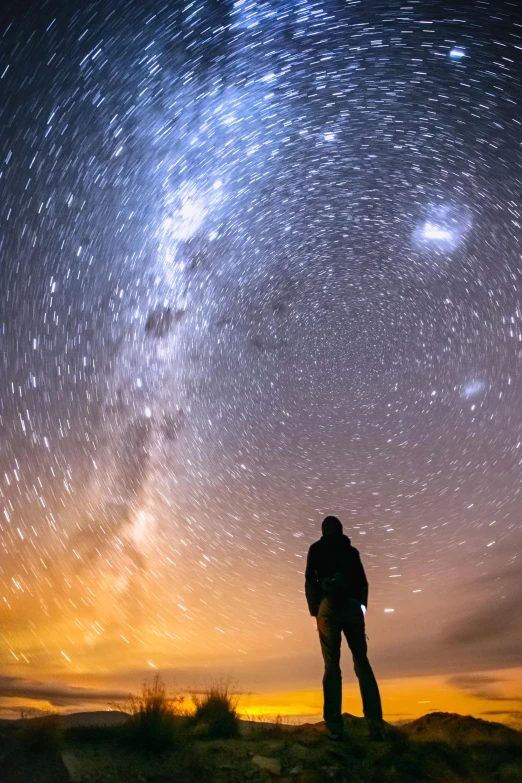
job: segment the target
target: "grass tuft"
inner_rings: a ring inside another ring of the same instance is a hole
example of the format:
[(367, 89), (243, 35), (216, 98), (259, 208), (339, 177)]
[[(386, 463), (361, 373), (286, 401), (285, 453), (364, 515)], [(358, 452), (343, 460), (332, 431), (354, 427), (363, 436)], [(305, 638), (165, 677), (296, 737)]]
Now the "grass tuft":
[(254, 739), (271, 739), (275, 740), (283, 738), (288, 735), (288, 728), (295, 725), (290, 717), (277, 714), (276, 715), (270, 714), (266, 715), (260, 714), (251, 715), (245, 713), (240, 716), (245, 721), (249, 721), (243, 733)]
[(131, 713), (129, 720), (122, 726), (121, 735), (124, 742), (135, 749), (150, 752), (163, 752), (173, 750), (183, 745), (183, 736), (181, 712), (184, 697), (179, 695), (168, 695), (166, 686), (162, 681), (158, 672), (150, 684), (145, 682), (139, 695), (130, 697), (126, 710)]
[(192, 693), (191, 697), (195, 707), (195, 711), (190, 721), (193, 727), (193, 733), (199, 737), (211, 739), (222, 739), (239, 737), (239, 719), (237, 713), (237, 707), (239, 695), (232, 691), (229, 683), (225, 681), (218, 681), (210, 686), (203, 694)]

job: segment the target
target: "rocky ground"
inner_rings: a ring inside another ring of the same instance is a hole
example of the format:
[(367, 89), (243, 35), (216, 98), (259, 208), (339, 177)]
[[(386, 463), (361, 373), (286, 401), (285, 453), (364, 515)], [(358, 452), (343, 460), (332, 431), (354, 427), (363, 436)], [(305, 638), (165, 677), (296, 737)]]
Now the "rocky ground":
[(346, 736), (340, 743), (327, 738), (323, 724), (297, 726), (271, 725), (242, 722), (240, 738), (225, 740), (193, 739), (179, 745), (177, 751), (162, 755), (147, 755), (125, 751), (108, 735), (91, 736), (88, 741), (76, 739), (66, 732), (57, 750), (23, 751), (17, 746), (14, 727), (0, 727), (3, 735), (0, 781), (6, 783), (232, 783), (280, 781), (284, 783), (483, 783), (522, 783), (522, 734), (503, 725), (445, 713), (434, 713), (399, 728), (389, 727), (383, 741), (370, 739), (365, 720), (345, 715)]

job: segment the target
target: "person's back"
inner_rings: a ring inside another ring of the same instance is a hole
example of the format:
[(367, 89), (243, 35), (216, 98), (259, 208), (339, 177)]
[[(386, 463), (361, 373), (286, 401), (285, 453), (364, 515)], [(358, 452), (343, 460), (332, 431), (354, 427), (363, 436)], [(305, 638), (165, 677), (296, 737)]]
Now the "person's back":
[(378, 687), (368, 660), (364, 620), (368, 599), (368, 584), (358, 551), (352, 546), (349, 538), (343, 534), (342, 524), (336, 517), (328, 516), (322, 523), (322, 537), (309, 548), (305, 578), (305, 590), (310, 614), (316, 618), (325, 666), (323, 681), (324, 703), (324, 719), (333, 737), (342, 737), (342, 679), (340, 665), (341, 634), (344, 633), (353, 656), (354, 668), (359, 681), (365, 718), (380, 724), (382, 720), (382, 711)]
[(342, 533), (342, 526), (339, 531), (334, 530), (328, 533), (310, 547), (307, 565), (306, 587), (310, 605), (318, 607), (323, 597), (331, 598), (337, 607), (346, 606), (352, 599), (357, 600), (358, 604), (366, 606), (368, 593), (368, 585), (358, 550), (352, 546), (349, 538)]

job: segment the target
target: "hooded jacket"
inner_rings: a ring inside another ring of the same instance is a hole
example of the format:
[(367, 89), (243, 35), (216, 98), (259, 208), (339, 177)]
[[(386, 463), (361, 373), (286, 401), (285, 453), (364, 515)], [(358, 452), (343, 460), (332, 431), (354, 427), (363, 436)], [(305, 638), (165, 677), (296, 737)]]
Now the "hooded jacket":
[(335, 602), (337, 609), (347, 605), (354, 598), (366, 607), (368, 600), (368, 582), (363, 568), (358, 550), (352, 546), (349, 538), (341, 533), (322, 535), (320, 540), (311, 545), (308, 554), (305, 575), (305, 590), (309, 611), (312, 616), (317, 616), (321, 600), (326, 597), (322, 584), (324, 579), (330, 577), (338, 571), (343, 575), (344, 585), (340, 596), (336, 598)]

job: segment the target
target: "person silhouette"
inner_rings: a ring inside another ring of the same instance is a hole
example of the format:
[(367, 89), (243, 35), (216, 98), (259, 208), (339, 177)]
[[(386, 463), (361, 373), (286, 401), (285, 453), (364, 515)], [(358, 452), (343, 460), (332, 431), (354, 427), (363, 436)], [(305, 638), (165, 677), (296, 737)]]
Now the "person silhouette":
[(342, 707), (342, 676), (340, 666), (341, 641), (343, 632), (353, 657), (354, 669), (358, 679), (363, 705), (363, 712), (370, 725), (370, 736), (378, 740), (382, 734), (382, 708), (378, 686), (368, 658), (364, 617), (368, 603), (368, 583), (358, 550), (353, 547), (349, 538), (344, 534), (340, 520), (334, 516), (327, 516), (322, 523), (322, 538), (309, 547), (305, 576), (305, 592), (310, 613), (316, 620), (324, 663), (323, 691), (324, 697), (324, 719), (331, 739), (341, 739), (343, 734)]

